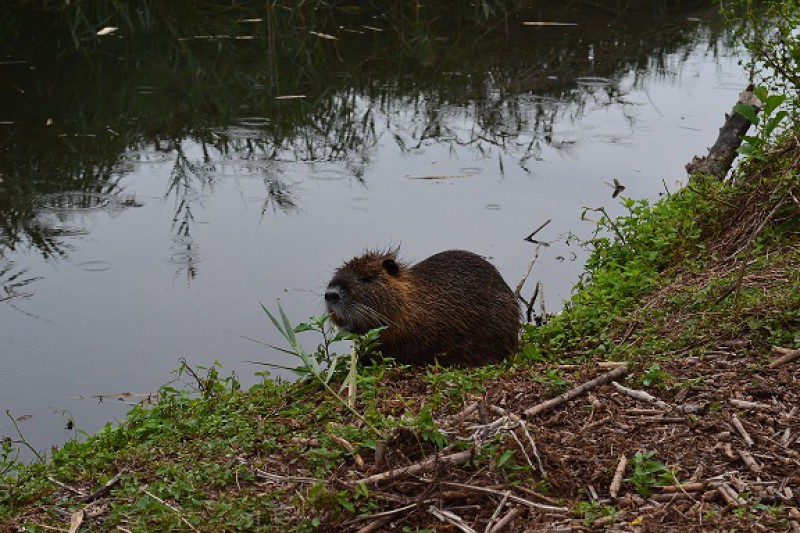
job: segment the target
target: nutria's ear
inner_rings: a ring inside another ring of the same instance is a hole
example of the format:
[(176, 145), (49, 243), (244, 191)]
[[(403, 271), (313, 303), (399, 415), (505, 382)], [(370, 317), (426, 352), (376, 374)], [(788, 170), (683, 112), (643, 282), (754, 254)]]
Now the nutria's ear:
[(398, 275), (400, 270), (398, 265), (394, 259), (385, 259), (382, 264), (383, 268), (387, 271), (387, 273), (394, 277)]

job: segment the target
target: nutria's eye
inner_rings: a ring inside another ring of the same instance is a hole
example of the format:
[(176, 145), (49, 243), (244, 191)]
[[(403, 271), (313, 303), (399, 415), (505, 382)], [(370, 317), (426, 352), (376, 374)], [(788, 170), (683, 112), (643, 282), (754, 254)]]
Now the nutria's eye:
[(385, 259), (382, 264), (383, 268), (391, 275), (396, 277), (399, 273), (399, 267), (397, 263), (392, 259)]

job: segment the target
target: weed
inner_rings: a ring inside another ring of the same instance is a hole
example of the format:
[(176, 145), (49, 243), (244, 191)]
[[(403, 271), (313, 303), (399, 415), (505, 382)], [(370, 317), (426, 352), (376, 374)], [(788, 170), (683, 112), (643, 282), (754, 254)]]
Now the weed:
[[(357, 385), (357, 374), (355, 370), (359, 356), (365, 354), (376, 346), (380, 332), (384, 328), (376, 328), (362, 335), (353, 334), (340, 329), (331, 338), (330, 331), (326, 326), (327, 315), (314, 316), (310, 322), (302, 323), (297, 326), (292, 325), (279, 303), (280, 322), (263, 304), (262, 308), (276, 328), (289, 344), (291, 349), (285, 349), (270, 345), (270, 347), (299, 358), (303, 364), (293, 369), (299, 373), (311, 376), (320, 383), (331, 396), (343, 405), (380, 437), (382, 433), (368, 421), (354, 408)], [(353, 347), (349, 361), (348, 377), (341, 387), (349, 387), (348, 400), (343, 399), (340, 395), (342, 388), (338, 393), (330, 387), (331, 380), (340, 368), (339, 363), (342, 357), (330, 351), (330, 345), (343, 340), (353, 340)], [(305, 351), (296, 334), (307, 331), (318, 331), (324, 340), (313, 354)], [(253, 362), (270, 366), (277, 366), (261, 362)]]
[(556, 368), (550, 368), (545, 370), (542, 374), (534, 376), (534, 380), (545, 385), (550, 392), (557, 394), (566, 390), (571, 384), (567, 379), (565, 379), (562, 371)]
[(639, 451), (634, 454), (633, 462), (634, 470), (633, 475), (627, 480), (633, 483), (636, 490), (640, 494), (644, 496), (650, 495), (652, 486), (673, 484), (677, 482), (675, 472), (662, 463), (654, 459), (656, 452), (652, 451), (643, 452)]
[(672, 378), (668, 373), (662, 370), (659, 364), (654, 363), (644, 372), (641, 381), (642, 385), (646, 387), (664, 387)]
[(594, 500), (588, 501), (579, 501), (573, 509), (573, 513), (579, 516), (583, 517), (583, 526), (590, 527), (598, 519), (606, 516), (615, 517), (620, 513), (614, 507)]
[(439, 429), (434, 420), (430, 406), (426, 405), (420, 411), (418, 415), (411, 417), (404, 417), (408, 427), (416, 431), (422, 440), (433, 444), (440, 449), (445, 447), (448, 442), (446, 435)]
[(764, 149), (772, 139), (773, 134), (780, 125), (788, 116), (788, 111), (778, 109), (788, 97), (784, 94), (768, 94), (767, 88), (763, 86), (757, 86), (753, 91), (762, 104), (760, 117), (754, 107), (744, 103), (737, 103), (733, 109), (757, 127), (757, 135), (742, 135), (742, 143), (737, 152), (748, 157), (753, 157), (763, 161), (767, 161), (767, 156)]

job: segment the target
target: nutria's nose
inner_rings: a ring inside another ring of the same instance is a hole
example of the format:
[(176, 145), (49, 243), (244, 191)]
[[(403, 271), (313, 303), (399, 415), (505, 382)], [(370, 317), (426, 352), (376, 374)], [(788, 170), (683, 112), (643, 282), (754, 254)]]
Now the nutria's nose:
[(338, 289), (328, 289), (325, 293), (325, 298), (326, 302), (333, 304), (339, 302), (341, 298), (340, 299), (340, 294)]

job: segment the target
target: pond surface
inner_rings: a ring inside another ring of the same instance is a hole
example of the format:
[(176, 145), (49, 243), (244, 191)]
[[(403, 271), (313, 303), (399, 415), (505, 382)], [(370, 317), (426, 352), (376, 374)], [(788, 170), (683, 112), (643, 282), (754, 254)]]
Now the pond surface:
[[(547, 242), (522, 293), (529, 297), (540, 280), (548, 311), (559, 309), (580, 274), (586, 253), (566, 236), (590, 237), (594, 225), (581, 219), (586, 206), (623, 214), (620, 198), (612, 199), (614, 179), (626, 186), (621, 196), (654, 200), (685, 183), (684, 165), (708, 146), (748, 80), (707, 2), (653, 2), (635, 9), (577, 2), (553, 11), (523, 7), (510, 13), (464, 6), (420, 13), (399, 2), (369, 11), (298, 11), (260, 6), (223, 9), (203, 2), (142, 3), (127, 13), (36, 13), (20, 7), (1, 24), (8, 54), (0, 62), (0, 398), (0, 412), (11, 411), (28, 441), (40, 450), (124, 416), (130, 404), (99, 394), (152, 393), (169, 380), (183, 357), (194, 367), (221, 363), (224, 372), (235, 371), (246, 385), (256, 381), (254, 360), (292, 366), (298, 362), (257, 342), (282, 344), (259, 305), (276, 310), (278, 300), (296, 323), (322, 311), (322, 291), (335, 267), (366, 248), (400, 246), (401, 257), (414, 262), (443, 249), (465, 248), (489, 257), (512, 287), (520, 281), (535, 248), (523, 238), (550, 219), (536, 238)], [(0, 436), (17, 436), (7, 417), (0, 420)], [(563, 22), (571, 25), (528, 25), (524, 22)]]

